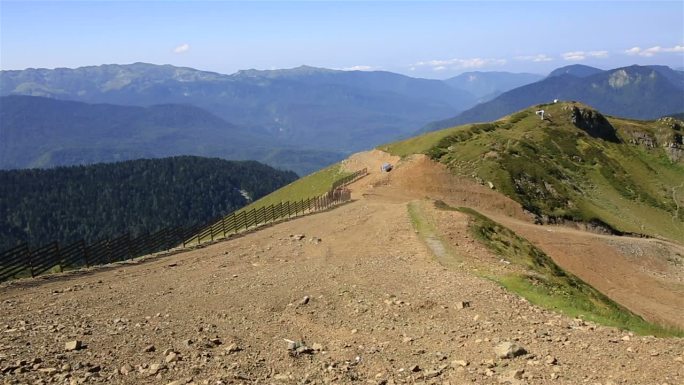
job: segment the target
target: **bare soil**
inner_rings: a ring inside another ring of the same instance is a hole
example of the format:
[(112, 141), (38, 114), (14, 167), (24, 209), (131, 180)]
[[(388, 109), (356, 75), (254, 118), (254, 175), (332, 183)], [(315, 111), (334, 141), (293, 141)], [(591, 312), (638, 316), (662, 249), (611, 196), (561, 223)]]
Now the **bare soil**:
[[(563, 264), (563, 252), (571, 259), (560, 238), (547, 242), (534, 227), (515, 203), (486, 187), (453, 178), (443, 168), (422, 157), (400, 160), (375, 151), (351, 157), (346, 167), (368, 166), (371, 174), (350, 186), (356, 201), (330, 211), (303, 217), (226, 241), (175, 255), (74, 274), (57, 275), (41, 280), (24, 280), (0, 286), (0, 381), (4, 383), (223, 384), (417, 384), (684, 384), (684, 340), (636, 336), (616, 329), (594, 325), (543, 310), (458, 266), (469, 258), (495, 258), (467, 235), (465, 218), (454, 212), (449, 247), (454, 247), (461, 261), (434, 254), (413, 230), (406, 204), (426, 197), (447, 199), (453, 204), (472, 206), (510, 220), (510, 224)], [(648, 284), (680, 278), (681, 267), (636, 262), (611, 236), (595, 241), (616, 253), (615, 263), (624, 264), (613, 277), (608, 265), (596, 267), (616, 292), (633, 293), (623, 274), (639, 272), (645, 301), (660, 300), (661, 293)], [(523, 346), (527, 353), (514, 358), (498, 358), (494, 348), (506, 340)], [(391, 173), (380, 173), (380, 165), (389, 159), (398, 166)], [(85, 346), (79, 350), (65, 351), (65, 342), (80, 340)], [(638, 308), (671, 319), (661, 306)], [(565, 267), (582, 277), (582, 264), (565, 263)], [(681, 294), (681, 286), (664, 284), (663, 290)], [(683, 309), (678, 301), (670, 305), (672, 317)], [(579, 236), (563, 232), (574, 249)], [(288, 340), (306, 347), (288, 351)], [(581, 242), (595, 242), (588, 235)]]

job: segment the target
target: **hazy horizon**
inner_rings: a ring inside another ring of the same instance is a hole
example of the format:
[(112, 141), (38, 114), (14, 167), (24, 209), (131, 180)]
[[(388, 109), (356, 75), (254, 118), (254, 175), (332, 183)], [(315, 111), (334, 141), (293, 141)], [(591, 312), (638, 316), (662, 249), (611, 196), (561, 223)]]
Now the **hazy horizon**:
[(17, 70), (32, 68), (70, 68), (106, 64), (126, 64), (140, 62), (171, 65), (228, 74), (247, 69), (267, 70), (307, 66), (347, 70), (383, 70), (415, 77), (444, 79), (469, 71), (498, 71), (546, 74), (556, 68), (572, 64), (583, 64), (605, 69), (634, 65), (667, 65), (674, 68), (684, 68), (684, 2), (675, 1), (541, 2), (311, 2), (135, 1), (129, 2), (93, 1), (4, 1), (0, 2), (0, 70)]

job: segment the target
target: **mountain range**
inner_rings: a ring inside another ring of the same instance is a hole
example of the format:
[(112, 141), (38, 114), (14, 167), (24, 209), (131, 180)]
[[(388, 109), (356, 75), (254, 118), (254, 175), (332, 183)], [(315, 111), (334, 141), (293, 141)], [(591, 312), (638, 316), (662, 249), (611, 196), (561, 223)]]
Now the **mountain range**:
[(347, 154), (393, 140), (409, 137), (419, 129), (426, 131), (472, 122), (492, 120), (528, 106), (553, 100), (578, 100), (595, 106), (608, 114), (640, 119), (684, 112), (684, 73), (662, 66), (636, 66), (607, 70), (580, 65), (559, 68), (543, 79), (541, 75), (498, 72), (470, 72), (445, 80), (419, 79), (384, 71), (344, 71), (304, 66), (279, 70), (245, 70), (229, 75), (181, 67), (136, 63), (128, 65), (106, 65), (76, 68), (36, 69), (0, 72), (0, 168), (42, 167), (178, 155), (198, 155), (240, 160), (251, 159), (305, 174), (341, 159)]
[(144, 106), (160, 104), (190, 104), (203, 109), (233, 124), (243, 126), (256, 134), (267, 134), (286, 144), (300, 145), (305, 140), (309, 148), (347, 152), (366, 147), (366, 140), (376, 141), (389, 135), (409, 132), (419, 125), (437, 118), (452, 115), (474, 105), (476, 101), (472, 95), (436, 80), (416, 79), (401, 75), (384, 72), (339, 71), (302, 66), (291, 70), (263, 71), (249, 70), (227, 75), (176, 67), (137, 63), (129, 65), (108, 65), (70, 69), (30, 69), (22, 71), (4, 71), (0, 76), (0, 95), (16, 94), (57, 98), (84, 102)]
[(244, 128), (236, 126), (200, 108), (190, 105), (170, 104), (145, 107), (107, 104), (93, 104), (42, 97), (13, 95), (0, 98), (0, 121), (2, 125), (0, 132), (0, 168), (6, 169), (46, 167), (118, 161), (143, 158), (155, 158), (178, 155), (196, 155), (238, 160), (256, 160), (305, 173), (315, 170), (320, 165), (340, 160), (342, 154), (311, 149), (305, 150), (281, 144), (264, 134), (255, 134)]
[(421, 131), (430, 131), (469, 123), (495, 120), (531, 105), (549, 102), (555, 100), (580, 101), (591, 105), (610, 115), (636, 119), (652, 119), (684, 111), (684, 72), (674, 70), (665, 66), (632, 66), (603, 71), (597, 68), (580, 65), (573, 65), (555, 70), (545, 79), (510, 90), (489, 101), (482, 103), (451, 118), (426, 125)]

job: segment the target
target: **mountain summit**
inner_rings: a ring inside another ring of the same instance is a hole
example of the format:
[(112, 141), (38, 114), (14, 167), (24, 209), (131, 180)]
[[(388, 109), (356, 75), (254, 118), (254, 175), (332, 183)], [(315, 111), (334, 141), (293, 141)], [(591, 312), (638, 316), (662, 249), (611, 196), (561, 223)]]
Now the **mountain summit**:
[(549, 77), (568, 75), (581, 78), (597, 74), (603, 72), (603, 70), (593, 67), (585, 65), (579, 64), (575, 64), (558, 68), (551, 72), (548, 76)]

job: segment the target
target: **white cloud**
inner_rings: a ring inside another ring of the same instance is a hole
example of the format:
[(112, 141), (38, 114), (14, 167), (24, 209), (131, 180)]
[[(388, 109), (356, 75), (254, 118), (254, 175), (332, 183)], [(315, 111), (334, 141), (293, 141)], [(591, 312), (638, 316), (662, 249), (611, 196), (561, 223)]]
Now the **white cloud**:
[(608, 58), (608, 51), (571, 51), (573, 52), (568, 52), (561, 54), (562, 58), (567, 61), (582, 61), (588, 58)]
[(422, 61), (414, 64), (411, 68), (422, 67), (429, 67), (435, 71), (443, 71), (449, 69), (453, 70), (481, 68), (485, 67), (506, 65), (507, 60), (503, 59), (481, 58), (469, 58), (465, 59), (457, 58), (446, 60), (438, 60)]
[(624, 51), (627, 55), (637, 55), (645, 57), (652, 57), (657, 54), (664, 53), (684, 53), (684, 45), (677, 45), (672, 47), (668, 47), (654, 46), (646, 49), (642, 49), (637, 46), (631, 48)]
[(587, 54), (589, 57), (600, 58), (608, 58), (608, 51), (602, 50), (604, 51), (592, 51), (587, 53)]
[(536, 54), (538, 55), (520, 56), (516, 56), (515, 59), (518, 60), (524, 61), (539, 62), (546, 62), (554, 60), (546, 54)]
[(641, 48), (637, 46), (636, 46), (624, 51), (628, 55), (637, 55), (641, 52)]
[(181, 54), (186, 52), (190, 49), (190, 45), (186, 43), (184, 43), (174, 48), (173, 52), (177, 54)]
[(375, 69), (374, 67), (365, 65), (356, 65), (350, 67), (342, 68), (343, 71), (371, 71)]
[(567, 52), (562, 54), (563, 59), (569, 61), (581, 61), (586, 59), (586, 56), (583, 51), (574, 51), (572, 52)]

